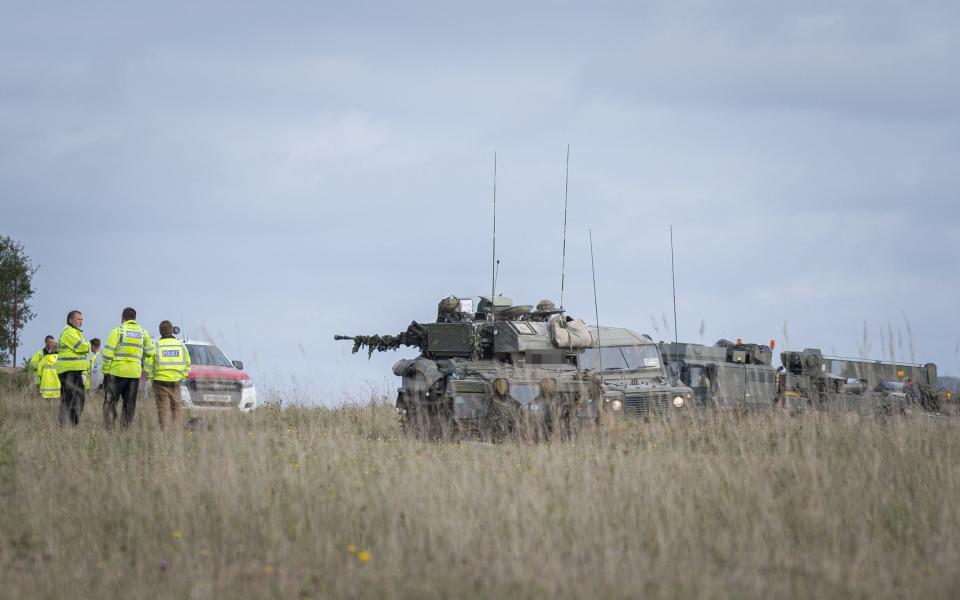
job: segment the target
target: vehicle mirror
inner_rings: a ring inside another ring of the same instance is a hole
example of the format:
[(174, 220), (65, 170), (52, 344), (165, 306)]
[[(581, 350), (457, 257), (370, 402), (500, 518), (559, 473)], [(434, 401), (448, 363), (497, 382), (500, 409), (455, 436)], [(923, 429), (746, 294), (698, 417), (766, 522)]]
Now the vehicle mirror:
[(239, 361), (236, 360), (232, 361), (233, 366), (239, 370), (243, 370), (243, 365), (242, 361)]

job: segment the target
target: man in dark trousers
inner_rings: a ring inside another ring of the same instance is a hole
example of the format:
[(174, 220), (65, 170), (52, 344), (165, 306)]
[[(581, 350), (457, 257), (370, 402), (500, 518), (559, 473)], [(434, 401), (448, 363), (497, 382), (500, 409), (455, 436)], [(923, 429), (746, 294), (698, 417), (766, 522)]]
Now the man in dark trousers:
[(85, 395), (83, 373), (86, 368), (87, 357), (90, 350), (90, 344), (84, 339), (82, 330), (83, 316), (79, 310), (71, 310), (67, 316), (67, 323), (61, 332), (57, 346), (58, 356), (56, 367), (61, 386), (59, 418), (59, 426), (69, 425), (75, 427), (78, 423), (84, 407)]
[(122, 310), (121, 325), (112, 329), (103, 347), (102, 358), (102, 370), (105, 376), (109, 375), (109, 379), (105, 381), (106, 395), (103, 407), (104, 426), (108, 430), (112, 430), (116, 420), (116, 405), (122, 397), (122, 425), (125, 430), (133, 423), (144, 357), (154, 357), (154, 345), (148, 333), (136, 321), (136, 312), (131, 306)]

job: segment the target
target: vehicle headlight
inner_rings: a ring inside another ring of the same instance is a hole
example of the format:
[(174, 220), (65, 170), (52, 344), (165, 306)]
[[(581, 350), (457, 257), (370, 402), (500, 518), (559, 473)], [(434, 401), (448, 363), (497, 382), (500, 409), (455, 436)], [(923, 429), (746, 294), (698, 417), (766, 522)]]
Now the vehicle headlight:
[(619, 400), (614, 400), (610, 402), (610, 407), (612, 411), (617, 412), (622, 410), (622, 402)]
[(684, 406), (684, 402), (685, 402), (683, 397), (678, 395), (673, 398), (673, 404), (675, 408), (681, 408)]
[(242, 388), (251, 388), (255, 385), (254, 384), (252, 379), (245, 379), (247, 380), (242, 380), (241, 383)]

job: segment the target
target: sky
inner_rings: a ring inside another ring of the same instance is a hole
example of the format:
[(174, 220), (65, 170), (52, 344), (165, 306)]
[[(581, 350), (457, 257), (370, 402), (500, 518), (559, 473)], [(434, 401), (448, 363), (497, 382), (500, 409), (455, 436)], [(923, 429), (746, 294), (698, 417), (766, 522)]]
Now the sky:
[[(938, 363), (941, 374), (959, 374), (960, 138), (960, 6), (952, 2), (738, 2), (352, 2), (33, 2), (0, 4), (0, 232), (21, 241), (36, 265), (34, 311), (20, 355), (40, 347), (44, 334), (60, 332), (68, 309), (84, 311), (86, 335), (104, 338), (126, 305), (152, 333), (163, 318), (179, 323), (190, 337), (215, 341), (275, 395), (289, 401), (331, 404), (393, 394), (392, 363), (417, 351), (355, 356), (333, 334), (398, 333), (413, 320), (431, 321), (440, 298), (490, 293), (494, 153), (496, 157), (498, 291), (524, 305), (560, 297), (567, 144), (570, 148), (564, 304), (571, 315), (673, 339), (670, 226), (675, 246), (678, 338), (711, 344), (720, 337), (777, 344), (777, 349), (822, 348), (827, 354)], [(590, 234), (596, 268), (597, 307), (592, 288)]]

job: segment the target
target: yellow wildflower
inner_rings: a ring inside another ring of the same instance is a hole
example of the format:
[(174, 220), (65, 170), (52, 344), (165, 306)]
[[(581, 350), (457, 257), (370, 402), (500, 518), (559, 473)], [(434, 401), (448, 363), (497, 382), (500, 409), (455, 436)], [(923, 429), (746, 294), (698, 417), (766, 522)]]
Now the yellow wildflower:
[(347, 551), (352, 554), (356, 554), (357, 550), (356, 546), (353, 544), (349, 544), (347, 547)]
[(369, 560), (370, 556), (369, 552), (365, 551), (361, 551), (358, 555), (358, 559), (362, 562), (366, 562)]
[(172, 537), (175, 539), (181, 539), (183, 536), (183, 532), (179, 530), (176, 530), (172, 532)]

